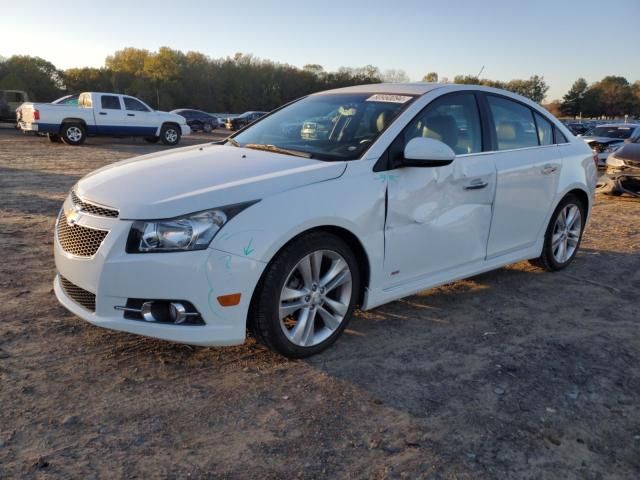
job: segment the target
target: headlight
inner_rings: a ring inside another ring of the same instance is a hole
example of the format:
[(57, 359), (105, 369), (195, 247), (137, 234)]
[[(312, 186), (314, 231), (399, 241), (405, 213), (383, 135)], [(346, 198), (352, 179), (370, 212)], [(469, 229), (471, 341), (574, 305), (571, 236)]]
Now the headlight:
[(606, 161), (606, 164), (609, 166), (616, 167), (620, 167), (625, 166), (625, 162), (622, 160), (613, 156), (609, 156)]
[(126, 253), (142, 253), (188, 251), (206, 249), (220, 229), (232, 218), (246, 208), (256, 203), (258, 200), (198, 212), (176, 218), (160, 220), (136, 221), (132, 225), (127, 242)]
[(621, 146), (619, 145), (609, 145), (609, 146), (605, 148), (604, 152), (608, 153), (612, 153), (618, 150)]

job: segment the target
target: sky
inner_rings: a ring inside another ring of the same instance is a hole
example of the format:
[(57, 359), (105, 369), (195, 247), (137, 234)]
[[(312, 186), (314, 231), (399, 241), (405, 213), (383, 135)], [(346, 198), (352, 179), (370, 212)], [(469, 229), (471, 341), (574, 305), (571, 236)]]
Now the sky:
[(52, 4), (39, 1), (24, 0), (17, 2), (8, 2), (3, 6), (1, 56), (8, 57), (15, 54), (41, 56), (60, 68), (102, 66), (107, 55), (128, 46), (153, 50), (165, 46), (184, 51), (199, 51), (213, 58), (232, 56), (237, 52), (292, 65), (319, 64), (329, 71), (345, 66), (357, 67), (372, 64), (382, 69), (403, 69), (413, 81), (420, 81), (427, 72), (435, 71), (451, 79), (457, 74), (477, 75), (484, 65), (482, 77), (505, 81), (542, 74), (550, 87), (546, 100), (560, 99), (579, 76), (592, 83), (609, 74), (624, 76), (631, 82), (640, 79), (640, 64), (636, 56), (639, 34), (640, 0), (491, 0), (389, 1), (337, 0), (244, 0), (240, 2), (183, 0), (125, 1), (120, 0), (83, 2), (58, 0)]

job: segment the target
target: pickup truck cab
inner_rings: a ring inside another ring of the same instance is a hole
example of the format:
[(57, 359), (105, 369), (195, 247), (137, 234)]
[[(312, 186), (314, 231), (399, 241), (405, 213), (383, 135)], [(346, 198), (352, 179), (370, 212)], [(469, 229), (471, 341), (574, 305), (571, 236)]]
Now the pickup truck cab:
[(111, 93), (85, 92), (80, 94), (77, 105), (37, 103), (25, 103), (17, 111), (18, 126), (22, 131), (30, 132), (46, 133), (51, 141), (62, 140), (65, 144), (73, 146), (83, 144), (87, 136), (97, 135), (110, 136), (141, 136), (151, 143), (161, 140), (165, 145), (177, 145), (182, 135), (188, 135), (191, 131), (184, 118), (178, 115), (154, 110), (140, 100), (131, 96)]
[(11, 122), (15, 121), (15, 112), (21, 103), (29, 101), (27, 93), (19, 90), (0, 90), (0, 121), (7, 121)]

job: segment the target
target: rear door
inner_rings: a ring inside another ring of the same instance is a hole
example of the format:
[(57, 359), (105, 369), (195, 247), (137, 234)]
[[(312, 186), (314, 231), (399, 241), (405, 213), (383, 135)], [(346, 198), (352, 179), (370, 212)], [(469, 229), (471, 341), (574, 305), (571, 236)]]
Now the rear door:
[[(487, 258), (495, 257), (531, 247), (544, 233), (546, 220), (556, 192), (562, 163), (559, 148), (554, 144), (551, 124), (528, 106), (509, 98), (491, 94), (485, 94), (486, 104), (493, 141), (495, 163), (497, 170), (497, 185), (493, 216), (487, 251)], [(541, 126), (537, 127), (536, 118)]]
[(97, 104), (94, 104), (95, 117), (97, 132), (102, 135), (127, 135), (127, 122), (125, 119), (125, 114), (119, 95), (100, 94)]
[(133, 97), (123, 96), (122, 99), (125, 110), (125, 114), (124, 118), (127, 132), (128, 135), (149, 136), (154, 136), (159, 125), (155, 113), (141, 101)]

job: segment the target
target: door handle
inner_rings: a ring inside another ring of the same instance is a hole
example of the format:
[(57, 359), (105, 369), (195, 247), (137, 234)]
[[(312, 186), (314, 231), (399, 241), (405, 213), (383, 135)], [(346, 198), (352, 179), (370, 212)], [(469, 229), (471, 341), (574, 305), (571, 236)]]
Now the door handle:
[(99, 112), (99, 115), (107, 115), (107, 113), (105, 112)]
[(132, 117), (136, 115), (132, 113), (128, 113), (127, 116), (128, 116)]
[(468, 184), (464, 186), (465, 191), (466, 190), (476, 190), (485, 188), (488, 186), (488, 182), (483, 181), (480, 179), (475, 179)]
[(557, 171), (558, 169), (558, 167), (557, 166), (549, 165), (545, 165), (541, 172), (546, 175), (551, 174)]

